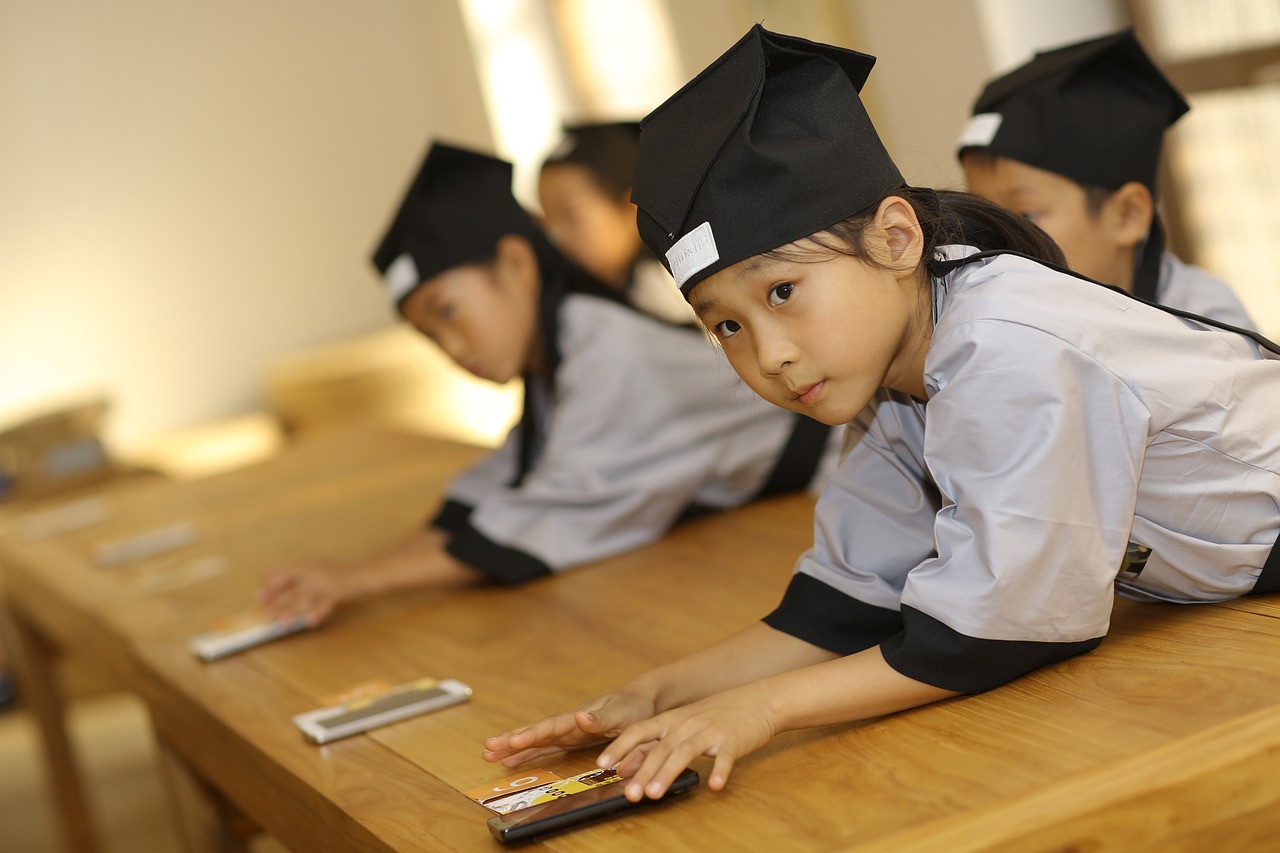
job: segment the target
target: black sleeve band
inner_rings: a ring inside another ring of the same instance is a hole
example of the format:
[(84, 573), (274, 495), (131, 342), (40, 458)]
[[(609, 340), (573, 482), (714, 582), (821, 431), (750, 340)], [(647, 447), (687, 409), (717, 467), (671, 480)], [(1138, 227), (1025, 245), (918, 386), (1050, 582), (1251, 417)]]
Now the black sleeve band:
[(452, 499), (446, 499), (444, 503), (433, 518), (428, 522), (427, 527), (440, 529), (452, 533), (468, 523), (473, 507)]
[(551, 573), (551, 569), (539, 559), (525, 552), (493, 542), (466, 522), (451, 532), (452, 536), (445, 550), (452, 556), (475, 569), (493, 581), (507, 585), (514, 585), (526, 582)]
[(1280, 592), (1280, 539), (1271, 550), (1250, 594), (1256, 594)]
[(757, 497), (758, 498), (804, 490), (813, 479), (824, 455), (832, 427), (800, 414), (793, 414), (794, 424), (789, 437), (774, 467)]
[(877, 645), (902, 630), (901, 616), (897, 611), (866, 604), (804, 573), (797, 573), (793, 577), (779, 606), (763, 620), (768, 626), (830, 651), (844, 655), (852, 654)]
[(891, 667), (909, 678), (941, 688), (966, 693), (978, 693), (999, 686), (1036, 669), (1094, 649), (1103, 642), (1101, 637), (1074, 642), (1048, 642), (980, 639), (961, 634), (935, 618), (904, 604), (902, 608), (903, 631), (881, 642), (882, 655)]

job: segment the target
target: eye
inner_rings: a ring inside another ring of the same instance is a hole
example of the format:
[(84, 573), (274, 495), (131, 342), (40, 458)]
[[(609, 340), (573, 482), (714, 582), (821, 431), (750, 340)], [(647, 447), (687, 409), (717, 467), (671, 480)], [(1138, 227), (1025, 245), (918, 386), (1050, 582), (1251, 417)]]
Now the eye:
[(714, 331), (718, 338), (725, 339), (731, 337), (739, 331), (741, 327), (736, 321), (730, 320), (726, 320), (718, 323), (713, 327)]
[(770, 288), (768, 295), (768, 301), (771, 306), (776, 306), (788, 300), (792, 297), (794, 291), (795, 285), (789, 282), (783, 282)]
[(440, 307), (437, 313), (438, 318), (442, 321), (449, 321), (454, 316), (455, 310), (454, 305), (446, 303)]

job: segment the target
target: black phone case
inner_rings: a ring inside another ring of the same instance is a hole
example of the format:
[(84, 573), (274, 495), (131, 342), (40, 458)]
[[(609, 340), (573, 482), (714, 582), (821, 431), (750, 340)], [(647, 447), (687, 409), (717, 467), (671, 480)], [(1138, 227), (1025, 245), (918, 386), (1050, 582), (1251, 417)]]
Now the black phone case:
[[(622, 796), (614, 797), (567, 811), (561, 811), (540, 819), (528, 820), (533, 815), (526, 815), (523, 810), (507, 815), (498, 815), (489, 819), (488, 824), (491, 834), (503, 844), (513, 844), (533, 840), (558, 831), (625, 811), (663, 802), (697, 785), (700, 780), (697, 772), (687, 768), (673, 782), (664, 796), (657, 800), (646, 798), (638, 802), (631, 802)], [(548, 803), (544, 805), (558, 805), (581, 794), (576, 794), (556, 803)], [(543, 806), (534, 806), (530, 809), (541, 809)]]

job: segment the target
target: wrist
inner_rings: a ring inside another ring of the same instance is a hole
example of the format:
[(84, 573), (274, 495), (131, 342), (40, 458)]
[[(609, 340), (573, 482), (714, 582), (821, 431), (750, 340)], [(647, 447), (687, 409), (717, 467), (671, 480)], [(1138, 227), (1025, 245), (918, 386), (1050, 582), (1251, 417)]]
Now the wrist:
[(359, 565), (345, 566), (328, 565), (324, 570), (328, 576), (335, 604), (349, 603), (373, 596), (377, 593), (376, 580), (372, 573), (364, 570)]

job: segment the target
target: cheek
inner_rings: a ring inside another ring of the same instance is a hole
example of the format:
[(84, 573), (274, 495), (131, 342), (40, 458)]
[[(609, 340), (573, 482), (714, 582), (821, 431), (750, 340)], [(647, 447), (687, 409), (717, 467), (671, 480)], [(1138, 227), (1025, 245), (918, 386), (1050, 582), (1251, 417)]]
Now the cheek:
[(758, 362), (753, 352), (747, 346), (727, 346), (725, 350), (725, 356), (731, 368), (756, 395), (767, 401), (779, 405), (783, 404), (777, 397), (775, 384), (763, 376), (760, 371)]

